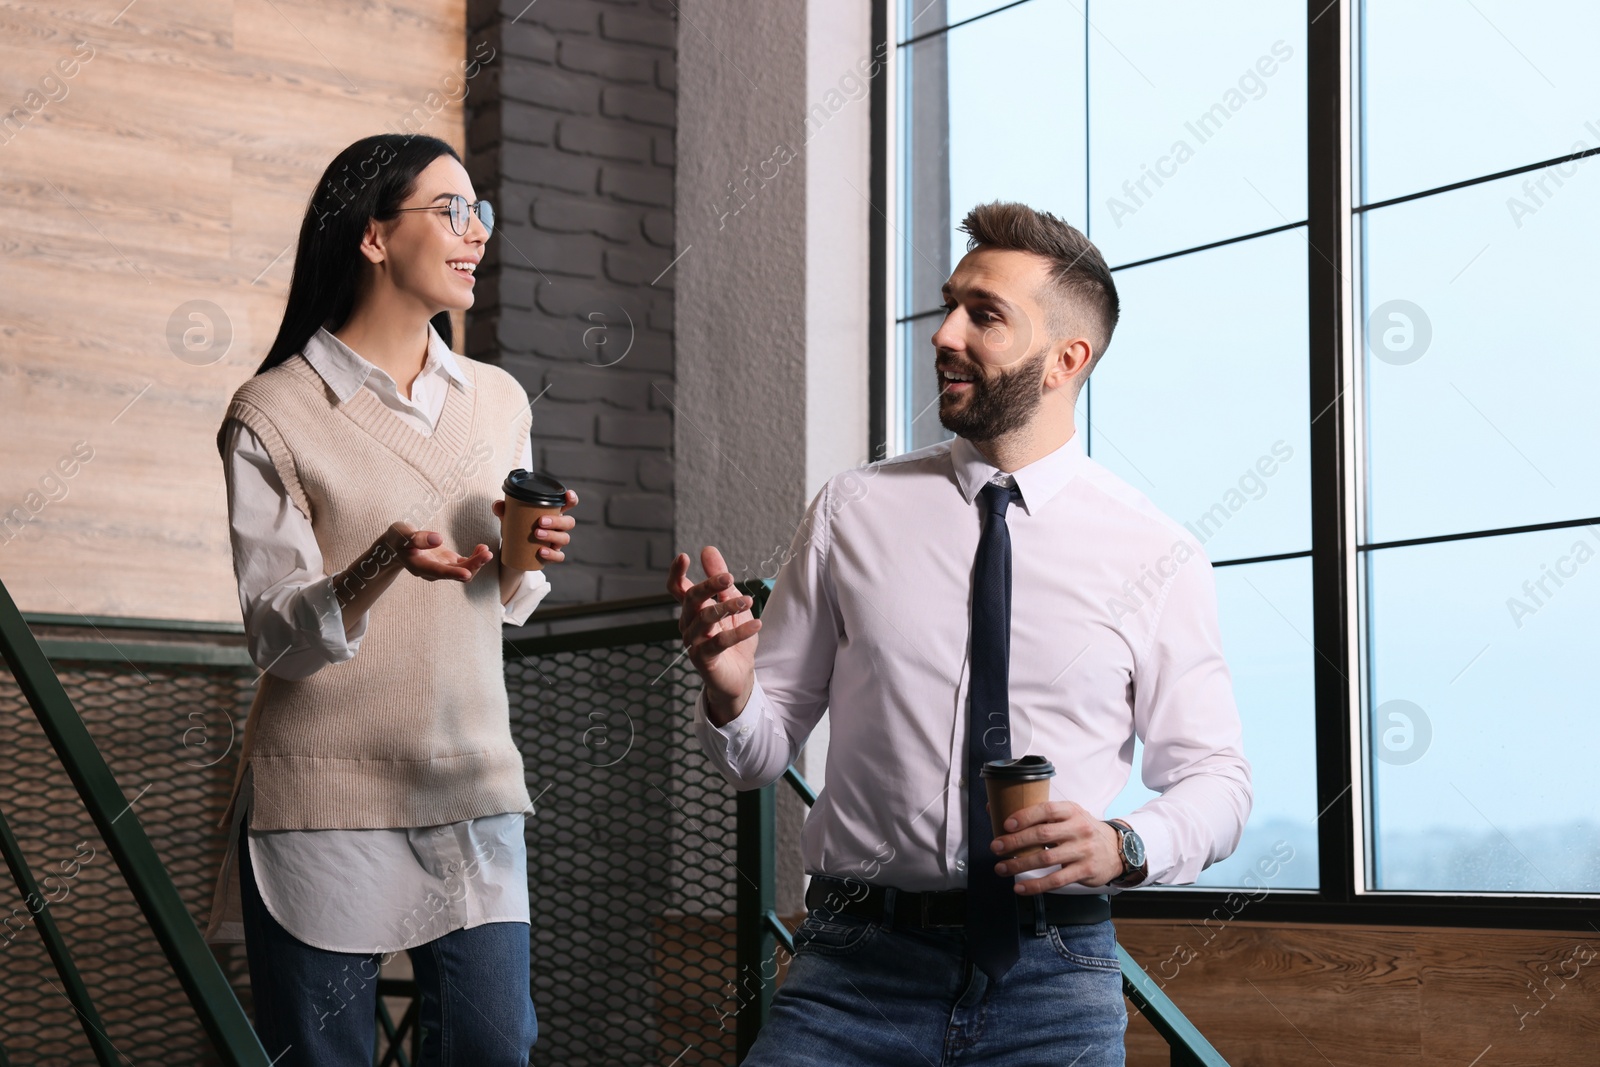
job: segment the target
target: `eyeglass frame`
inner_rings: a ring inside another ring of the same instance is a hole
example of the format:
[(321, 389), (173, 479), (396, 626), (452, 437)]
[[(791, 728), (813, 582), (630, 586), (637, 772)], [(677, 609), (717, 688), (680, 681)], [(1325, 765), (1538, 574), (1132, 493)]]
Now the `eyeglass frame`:
[[(486, 198), (469, 204), (462, 194), (453, 194), (448, 204), (443, 206), (436, 204), (417, 207), (391, 209), (396, 213), (418, 211), (446, 212), (450, 214), (452, 232), (459, 236), (464, 236), (470, 228), (472, 215), (476, 214), (479, 220), (483, 224), (487, 234), (492, 235), (494, 228), (494, 211), (491, 203)], [(456, 231), (456, 205), (458, 201), (463, 205), (461, 211), (466, 220), (464, 228)], [(488, 206), (490, 217), (486, 222), (483, 217), (483, 207)]]

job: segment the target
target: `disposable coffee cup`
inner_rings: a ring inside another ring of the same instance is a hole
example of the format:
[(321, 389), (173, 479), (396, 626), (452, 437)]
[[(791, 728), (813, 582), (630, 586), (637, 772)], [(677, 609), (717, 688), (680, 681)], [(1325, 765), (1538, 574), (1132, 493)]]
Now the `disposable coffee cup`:
[[(1052, 763), (1042, 755), (1027, 755), (1016, 759), (985, 762), (980, 772), (987, 789), (993, 834), (997, 838), (1006, 833), (1004, 826), (1006, 820), (1022, 809), (1046, 802), (1049, 798), (1051, 780), (1056, 772)], [(1009, 854), (1005, 858), (1016, 858), (1043, 851), (1043, 846), (1034, 845)]]
[(505, 506), (502, 521), (502, 560), (505, 565), (522, 570), (542, 570), (546, 561), (538, 555), (540, 549), (547, 546), (535, 536), (540, 517), (560, 515), (566, 503), (566, 487), (550, 475), (517, 468), (508, 474), (503, 484)]

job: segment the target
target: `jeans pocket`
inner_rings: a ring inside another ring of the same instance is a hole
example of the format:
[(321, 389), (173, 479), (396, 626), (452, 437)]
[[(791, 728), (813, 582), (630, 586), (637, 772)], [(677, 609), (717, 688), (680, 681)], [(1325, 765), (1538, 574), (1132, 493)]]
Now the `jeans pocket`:
[(1120, 961), (1116, 956), (1116, 935), (1110, 919), (1096, 923), (1052, 925), (1048, 929), (1047, 938), (1052, 948), (1062, 959), (1080, 966), (1104, 970), (1120, 970)]
[(844, 956), (854, 953), (874, 939), (883, 926), (882, 922), (857, 916), (834, 913), (824, 919), (812, 912), (794, 933), (795, 955), (810, 951), (833, 956)]

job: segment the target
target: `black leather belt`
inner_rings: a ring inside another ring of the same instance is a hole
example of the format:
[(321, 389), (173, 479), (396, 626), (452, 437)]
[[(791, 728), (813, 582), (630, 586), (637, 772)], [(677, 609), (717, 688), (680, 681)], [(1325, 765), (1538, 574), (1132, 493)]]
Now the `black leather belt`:
[[(824, 917), (829, 913), (858, 915), (878, 920), (892, 916), (892, 926), (910, 928), (944, 928), (965, 926), (966, 890), (912, 892), (825, 876), (813, 876), (806, 892), (806, 906), (811, 913)], [(1029, 898), (1018, 898), (1019, 924), (1032, 928), (1042, 920), (1045, 925), (1070, 925), (1096, 923), (1112, 917), (1107, 895), (1087, 894), (1068, 895), (1048, 892)]]

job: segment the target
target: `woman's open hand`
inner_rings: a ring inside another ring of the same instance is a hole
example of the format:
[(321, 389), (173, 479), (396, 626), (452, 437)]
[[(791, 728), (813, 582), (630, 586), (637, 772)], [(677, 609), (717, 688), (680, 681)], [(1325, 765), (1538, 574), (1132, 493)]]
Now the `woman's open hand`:
[(391, 526), (387, 536), (389, 545), (407, 571), (425, 580), (434, 581), (444, 579), (469, 582), (494, 555), (486, 544), (477, 544), (471, 556), (462, 556), (444, 545), (442, 535), (433, 531), (422, 531), (403, 521), (397, 521)]

